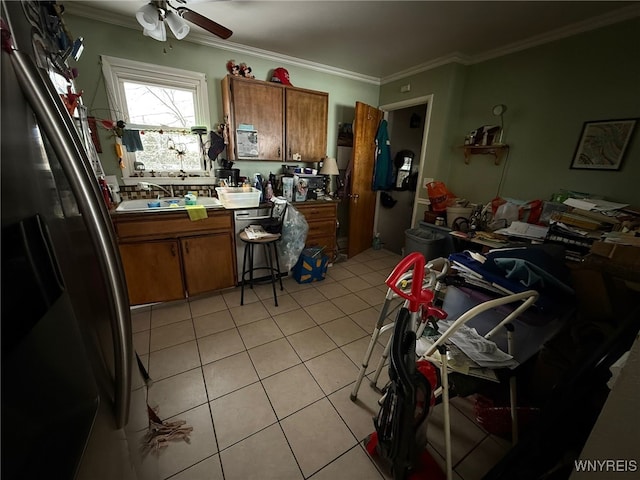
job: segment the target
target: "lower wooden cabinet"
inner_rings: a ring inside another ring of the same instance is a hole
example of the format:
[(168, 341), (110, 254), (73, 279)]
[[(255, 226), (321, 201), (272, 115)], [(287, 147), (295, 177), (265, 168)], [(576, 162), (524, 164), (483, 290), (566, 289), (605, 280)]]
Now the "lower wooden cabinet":
[(235, 286), (235, 252), (231, 211), (210, 212), (208, 219), (192, 222), (185, 213), (122, 215), (113, 217), (128, 289), (130, 304), (135, 305), (176, 300), (207, 292)]
[(233, 286), (234, 282), (234, 261), (229, 249), (229, 237), (225, 234), (208, 235), (187, 237), (180, 240), (184, 269), (186, 288), (189, 295), (194, 295), (205, 292)]
[(120, 244), (119, 247), (127, 283), (130, 304), (134, 305), (175, 300), (184, 298), (185, 293), (180, 258), (178, 240), (167, 240), (165, 241), (152, 241), (136, 242)]
[(305, 244), (306, 247), (325, 247), (324, 253), (333, 261), (337, 255), (337, 241), (336, 237), (337, 227), (337, 202), (319, 202), (297, 203), (293, 205), (304, 215), (309, 227), (307, 238)]

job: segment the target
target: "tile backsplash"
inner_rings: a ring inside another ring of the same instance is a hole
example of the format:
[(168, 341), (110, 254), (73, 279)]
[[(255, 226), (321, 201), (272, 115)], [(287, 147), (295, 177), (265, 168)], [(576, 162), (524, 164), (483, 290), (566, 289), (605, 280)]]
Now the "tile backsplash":
[[(120, 194), (122, 200), (149, 199), (157, 198), (159, 194), (161, 198), (169, 195), (164, 191), (152, 186), (150, 191), (141, 191), (135, 186), (125, 186), (121, 185), (119, 194)], [(215, 196), (215, 184), (203, 185), (173, 184), (174, 196), (183, 196), (190, 192), (194, 192), (199, 196)]]

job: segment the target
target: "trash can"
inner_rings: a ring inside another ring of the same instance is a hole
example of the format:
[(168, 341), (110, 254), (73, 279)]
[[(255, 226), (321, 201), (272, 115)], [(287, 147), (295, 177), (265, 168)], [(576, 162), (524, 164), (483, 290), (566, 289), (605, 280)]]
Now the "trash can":
[(442, 256), (446, 256), (445, 247), (445, 234), (424, 229), (418, 228), (414, 228), (405, 230), (405, 244), (404, 255), (414, 252), (422, 253), (428, 261)]

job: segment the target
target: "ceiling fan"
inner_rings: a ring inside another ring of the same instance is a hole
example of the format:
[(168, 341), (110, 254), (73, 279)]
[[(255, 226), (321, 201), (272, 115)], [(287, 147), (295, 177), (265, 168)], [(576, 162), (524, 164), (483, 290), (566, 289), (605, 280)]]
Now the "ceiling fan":
[(166, 41), (166, 30), (165, 23), (168, 25), (175, 37), (179, 40), (183, 39), (189, 33), (190, 29), (187, 21), (192, 23), (223, 39), (229, 38), (233, 32), (229, 29), (190, 9), (183, 5), (187, 3), (187, 0), (176, 0), (181, 6), (172, 6), (168, 0), (151, 0), (150, 2), (139, 9), (136, 13), (136, 18), (143, 29), (143, 34), (159, 41)]

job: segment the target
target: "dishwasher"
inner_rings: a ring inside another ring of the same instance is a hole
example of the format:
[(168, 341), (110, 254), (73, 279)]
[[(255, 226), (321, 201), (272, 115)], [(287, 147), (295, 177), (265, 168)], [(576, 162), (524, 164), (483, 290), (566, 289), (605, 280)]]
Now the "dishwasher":
[[(244, 251), (244, 242), (239, 238), (239, 234), (247, 227), (252, 224), (257, 224), (259, 220), (269, 218), (270, 214), (270, 208), (251, 208), (247, 209), (234, 210), (235, 239), (236, 249), (238, 286), (241, 284), (242, 278)], [(267, 263), (263, 248), (254, 248), (254, 270), (258, 267), (266, 267)], [(279, 254), (280, 272), (280, 276), (285, 276), (288, 272), (282, 257)], [(257, 270), (257, 272), (265, 272), (265, 275), (254, 278), (254, 281), (268, 278), (268, 276), (265, 270)]]

